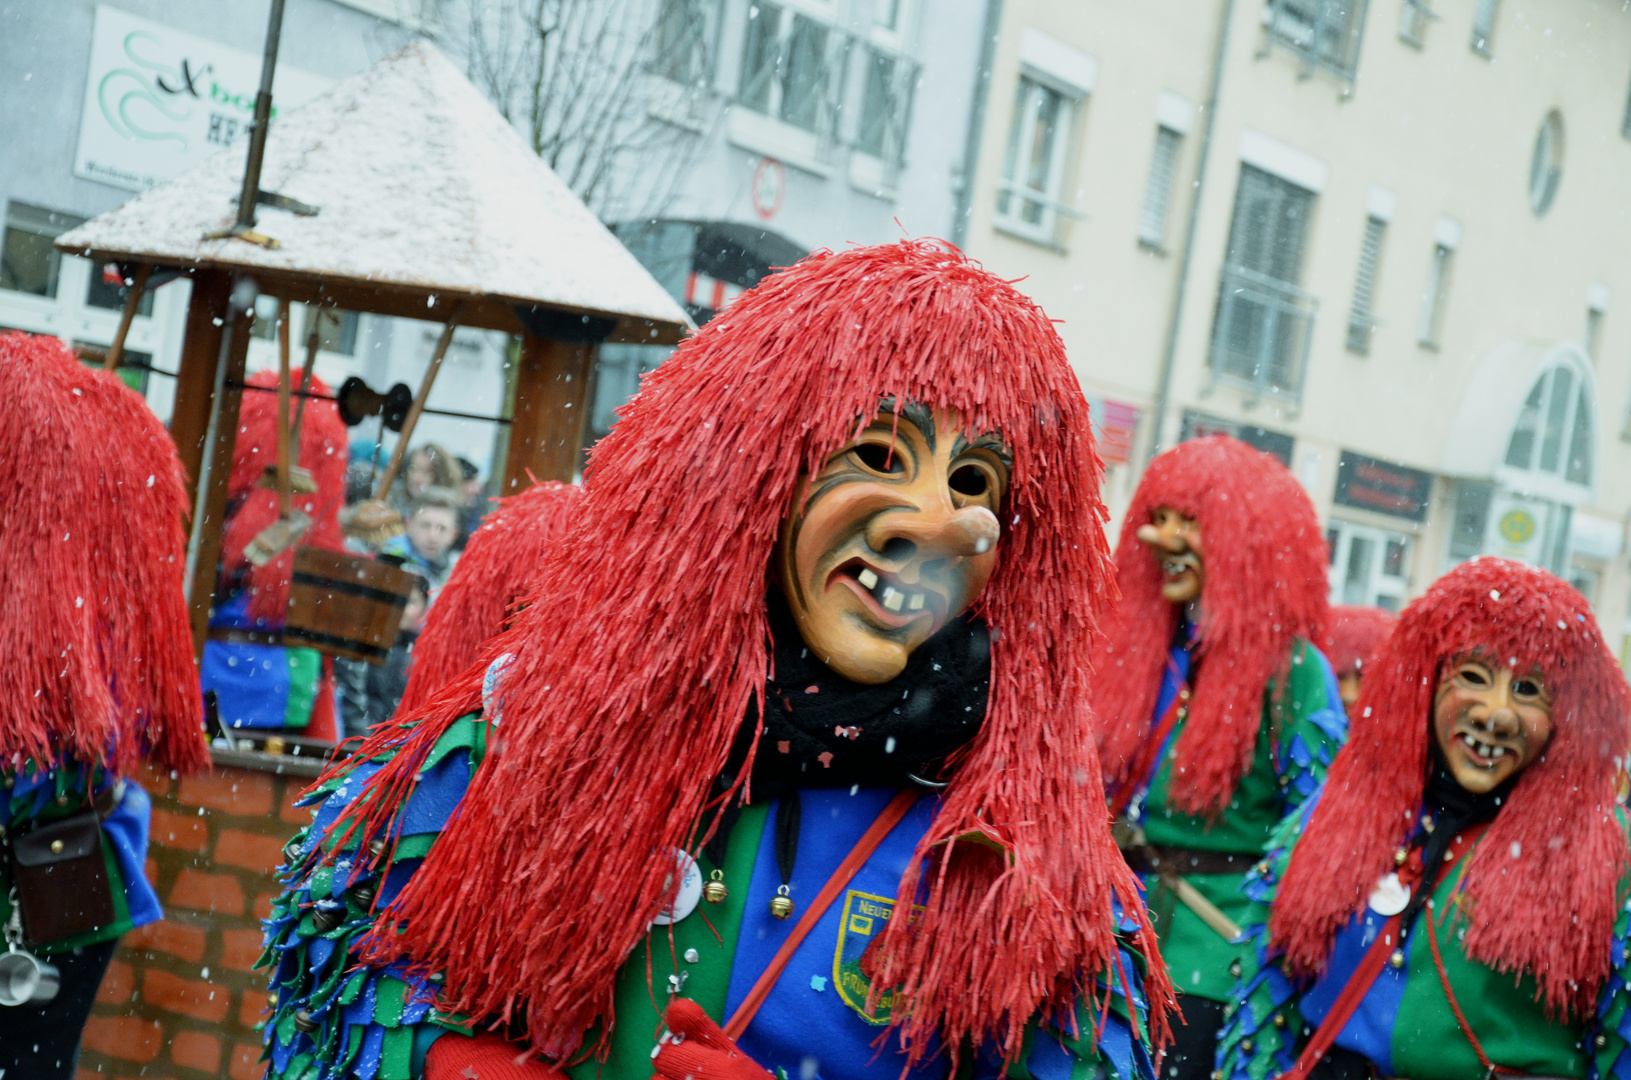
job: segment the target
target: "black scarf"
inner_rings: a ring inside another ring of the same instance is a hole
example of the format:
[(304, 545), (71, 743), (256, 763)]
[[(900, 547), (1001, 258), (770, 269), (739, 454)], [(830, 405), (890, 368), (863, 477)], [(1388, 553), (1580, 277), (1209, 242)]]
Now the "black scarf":
[(1474, 794), (1461, 787), (1448, 768), (1435, 741), (1431, 745), (1430, 775), (1424, 791), (1424, 811), (1432, 823), (1430, 830), (1424, 823), (1411, 841), (1411, 847), (1422, 847), (1423, 874), (1402, 916), (1401, 925), (1406, 933), (1412, 928), (1414, 919), (1433, 891), (1446, 865), (1445, 854), (1455, 837), (1470, 826), (1493, 820), (1505, 803), (1517, 779), (1516, 774), (1497, 788), (1483, 794)]
[[(973, 739), (984, 717), (990, 682), (990, 644), (986, 626), (969, 616), (954, 619), (912, 653), (900, 676), (882, 685), (864, 685), (847, 680), (810, 653), (779, 590), (770, 589), (767, 604), (773, 646), (774, 676), (765, 683), (765, 725), (752, 768), (751, 787), (754, 802), (780, 797), (777, 825), (777, 854), (784, 882), (790, 879), (796, 851), (800, 789), (854, 786), (945, 786), (947, 757)], [(745, 761), (758, 725), (757, 701), (750, 702), (725, 773), (716, 781), (716, 794), (729, 788)], [(731, 807), (706, 852), (718, 866), (736, 815)]]

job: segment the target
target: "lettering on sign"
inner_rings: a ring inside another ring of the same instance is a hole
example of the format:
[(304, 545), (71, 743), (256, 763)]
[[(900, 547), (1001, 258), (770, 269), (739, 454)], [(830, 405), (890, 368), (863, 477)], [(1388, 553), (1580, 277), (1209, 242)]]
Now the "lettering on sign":
[(1334, 501), (1339, 504), (1420, 522), (1425, 521), (1432, 487), (1432, 474), (1368, 457), (1344, 450), (1341, 455)]

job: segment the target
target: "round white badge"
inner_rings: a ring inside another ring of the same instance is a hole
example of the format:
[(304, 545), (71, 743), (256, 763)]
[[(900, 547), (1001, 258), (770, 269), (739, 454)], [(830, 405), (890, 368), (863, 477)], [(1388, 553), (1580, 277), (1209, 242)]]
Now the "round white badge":
[[(679, 886), (672, 903), (653, 919), (653, 925), (667, 925), (681, 921), (695, 910), (702, 896), (703, 886), (702, 876), (697, 862), (686, 852), (676, 849), (676, 872), (679, 876)], [(671, 878), (664, 884), (672, 884)]]
[(1379, 880), (1368, 901), (1368, 905), (1371, 910), (1387, 918), (1400, 913), (1408, 906), (1411, 895), (1411, 889), (1402, 883), (1396, 873), (1390, 872)]

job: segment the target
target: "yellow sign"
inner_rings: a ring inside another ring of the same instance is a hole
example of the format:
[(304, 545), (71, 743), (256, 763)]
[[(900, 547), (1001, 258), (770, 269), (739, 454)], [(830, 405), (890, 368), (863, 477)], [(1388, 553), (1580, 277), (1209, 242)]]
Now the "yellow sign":
[(1534, 537), (1536, 530), (1536, 520), (1527, 510), (1517, 508), (1507, 511), (1499, 520), (1498, 530), (1502, 538), (1511, 544), (1525, 544)]

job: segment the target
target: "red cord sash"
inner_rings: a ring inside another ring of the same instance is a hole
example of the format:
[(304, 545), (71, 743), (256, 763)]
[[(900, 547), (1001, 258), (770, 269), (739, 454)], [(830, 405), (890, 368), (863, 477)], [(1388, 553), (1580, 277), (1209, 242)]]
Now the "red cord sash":
[(900, 791), (884, 809), (829, 878), (725, 1026), (724, 1034), (733, 1041), (739, 1038), (763, 1003), (802, 942), (814, 928), (826, 910), (892, 830), (904, 817), (922, 793), (919, 788)]
[[(1306, 1080), (1312, 1070), (1331, 1048), (1376, 981), (1394, 950), (1398, 947), (1401, 914), (1390, 917), (1360, 962), (1291, 1070), (1281, 1075), (1277, 1080)], [(1468, 830), (1455, 839), (1464, 843), (1439, 880), (1449, 879), (1486, 827), (1481, 825)], [(1415, 848), (1400, 873), (1401, 880), (1408, 878), (1412, 888), (1421, 878), (1421, 848)], [(1431, 923), (1433, 911), (1425, 905), (1420, 913)], [(1494, 1069), (1483, 1057), (1481, 1048), (1474, 1039), (1474, 1046), (1486, 1067)], [(1436, 956), (1436, 945), (1430, 925), (1428, 934)], [(1463, 1030), (1471, 1040), (1470, 1030), (1463, 1021)]]
[(1112, 820), (1120, 819), (1134, 795), (1154, 779), (1158, 756), (1166, 744), (1176, 724), (1179, 712), (1187, 702), (1188, 683), (1186, 679), (1180, 681), (1171, 702), (1149, 737), (1140, 748), (1126, 774), (1126, 779), (1112, 800), (1110, 807)]

